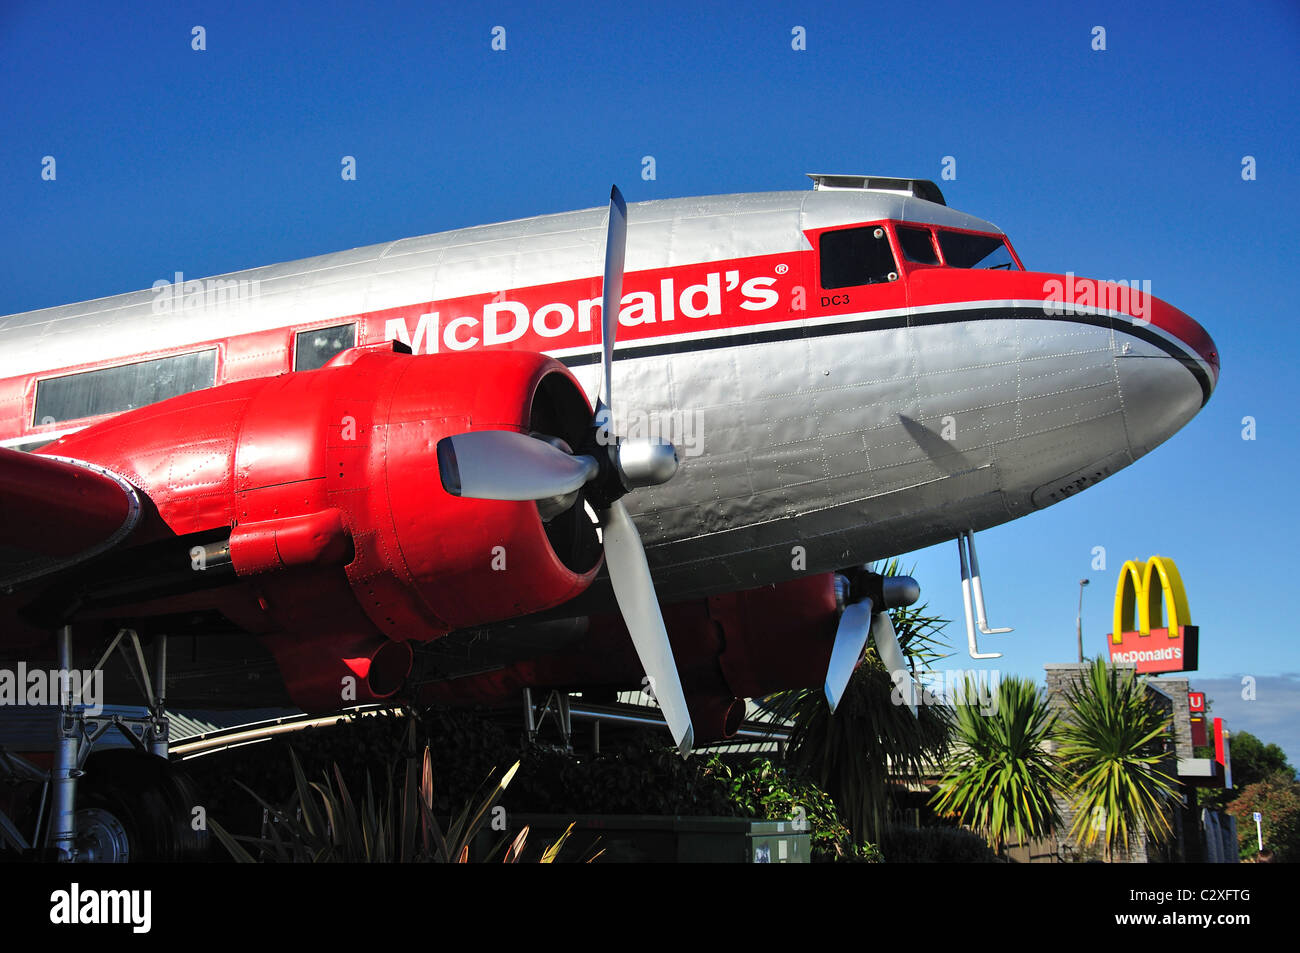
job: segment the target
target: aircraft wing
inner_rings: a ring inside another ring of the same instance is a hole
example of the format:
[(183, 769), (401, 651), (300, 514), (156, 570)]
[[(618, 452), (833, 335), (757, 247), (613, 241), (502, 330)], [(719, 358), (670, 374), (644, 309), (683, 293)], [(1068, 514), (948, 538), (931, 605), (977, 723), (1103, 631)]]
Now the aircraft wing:
[(104, 468), (85, 462), (0, 448), (0, 588), (10, 588), (54, 573), (107, 552), (131, 534), (141, 516), (141, 495), (129, 482)]

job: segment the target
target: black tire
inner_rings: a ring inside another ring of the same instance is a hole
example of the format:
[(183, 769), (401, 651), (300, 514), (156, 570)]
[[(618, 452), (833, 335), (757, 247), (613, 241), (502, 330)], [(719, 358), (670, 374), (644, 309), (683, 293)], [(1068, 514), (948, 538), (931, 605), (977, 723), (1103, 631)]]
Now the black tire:
[(85, 823), (104, 825), (107, 815), (120, 826), (129, 841), (129, 862), (171, 862), (208, 860), (211, 838), (204, 822), (201, 830), (194, 830), (195, 809), (204, 807), (193, 782), (183, 770), (163, 758), (131, 749), (116, 749), (93, 753), (87, 761), (84, 774), (77, 784), (76, 797), (79, 837)]

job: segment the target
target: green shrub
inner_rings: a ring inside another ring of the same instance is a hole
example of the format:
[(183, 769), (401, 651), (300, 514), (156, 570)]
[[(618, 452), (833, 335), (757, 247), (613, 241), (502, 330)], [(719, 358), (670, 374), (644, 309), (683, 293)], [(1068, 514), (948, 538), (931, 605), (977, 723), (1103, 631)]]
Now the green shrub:
[[(808, 777), (767, 759), (728, 759), (698, 753), (684, 762), (664, 741), (663, 732), (646, 731), (619, 748), (592, 754), (524, 743), (484, 717), (468, 711), (433, 711), (422, 713), (416, 730), (417, 744), (429, 746), (434, 813), (445, 818), (481, 796), (482, 786), (495, 769), (519, 760), (520, 768), (499, 802), (510, 813), (567, 814), (629, 814), (736, 817), (807, 822), (813, 861), (880, 861), (876, 847), (855, 845), (832, 799)], [(386, 800), (382, 792), (403, 790), (403, 765), (410, 752), (410, 719), (383, 714), (296, 733), (289, 737), (306, 779), (331, 778), (336, 791), (365, 792), (372, 783), (379, 803)], [(299, 794), (286, 739), (240, 749), (236, 757), (220, 754), (191, 761), (205, 777), (209, 810), (237, 834), (254, 835), (261, 829), (263, 805), (248, 796), (249, 787), (270, 805), (282, 805)]]

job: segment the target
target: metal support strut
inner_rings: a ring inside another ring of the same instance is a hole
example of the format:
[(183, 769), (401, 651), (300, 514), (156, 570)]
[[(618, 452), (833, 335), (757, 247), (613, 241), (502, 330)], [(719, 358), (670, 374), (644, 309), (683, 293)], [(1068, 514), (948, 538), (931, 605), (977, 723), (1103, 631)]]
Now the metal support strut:
[[(59, 699), (54, 755), (50, 774), (51, 806), (45, 843), (54, 849), (60, 862), (79, 861), (77, 846), (76, 795), (77, 781), (84, 773), (83, 768), (96, 743), (112, 728), (116, 728), (137, 749), (167, 759), (169, 755), (169, 720), (166, 714), (167, 638), (161, 634), (156, 637), (153, 678), (150, 673), (138, 634), (130, 629), (119, 630), (91, 672), (99, 674), (114, 650), (119, 650), (146, 698), (149, 713), (141, 717), (117, 714), (100, 714), (99, 702), (88, 715), (84, 697), (73, 689), (79, 680), (73, 677), (72, 628), (65, 625), (56, 632)], [(129, 638), (135, 654), (128, 653), (123, 642), (124, 637)], [(138, 667), (138, 674), (131, 669), (133, 661)], [(81, 693), (90, 686), (81, 684)]]
[[(139, 636), (134, 630), (121, 630), (101, 660), (101, 666), (112, 651), (113, 645), (119, 645), (123, 635), (129, 635), (134, 653), (134, 660), (138, 669), (137, 683), (145, 696), (149, 713), (144, 720), (144, 745), (149, 752), (165, 759), (169, 756), (169, 721), (165, 711), (167, 667), (167, 636), (163, 634), (155, 635), (155, 669), (152, 678)], [(123, 656), (130, 671), (132, 657), (121, 646)], [(139, 746), (138, 742), (128, 734), (128, 738)]]
[(560, 732), (564, 747), (572, 751), (572, 721), (568, 693), (555, 690), (549, 692), (540, 712), (535, 707), (531, 688), (525, 687), (523, 693), (525, 716), (525, 727), (530, 741), (535, 741), (538, 733), (549, 715), (554, 717)]
[(151, 708), (151, 718), (149, 739), (148, 743), (151, 753), (165, 759), (169, 757), (169, 721), (166, 714), (167, 650), (167, 634), (157, 634), (155, 648), (156, 702)]
[[(975, 548), (973, 531), (967, 530), (960, 533), (957, 538), (961, 572), (963, 601), (969, 653), (973, 659), (988, 659), (1001, 657), (1002, 653), (983, 653), (979, 651), (976, 632), (976, 612), (978, 616), (978, 629), (985, 635), (1009, 633), (1014, 630), (1010, 627), (992, 628), (988, 624), (978, 561)], [(972, 604), (972, 589), (974, 596), (974, 612)]]
[(81, 773), (78, 767), (78, 754), (80, 727), (79, 713), (75, 709), (71, 682), (72, 660), (72, 626), (64, 625), (57, 632), (57, 664), (59, 679), (59, 701), (58, 724), (52, 771), (53, 796), (51, 814), (50, 841), (61, 861), (73, 861), (75, 857), (75, 802), (76, 780)]

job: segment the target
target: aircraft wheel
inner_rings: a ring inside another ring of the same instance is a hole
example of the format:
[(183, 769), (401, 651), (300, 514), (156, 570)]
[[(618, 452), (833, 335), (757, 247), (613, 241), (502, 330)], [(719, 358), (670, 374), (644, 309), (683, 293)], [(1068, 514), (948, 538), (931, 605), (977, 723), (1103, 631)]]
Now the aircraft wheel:
[(93, 753), (77, 786), (77, 842), (79, 855), (88, 862), (164, 862), (206, 860), (211, 839), (207, 830), (193, 830), (194, 809), (203, 804), (192, 781), (184, 771), (162, 758), (130, 749)]

